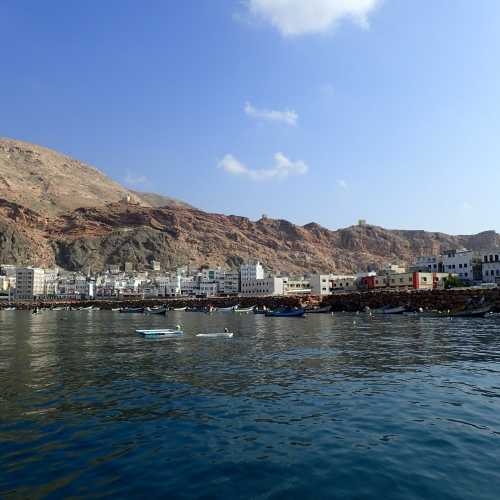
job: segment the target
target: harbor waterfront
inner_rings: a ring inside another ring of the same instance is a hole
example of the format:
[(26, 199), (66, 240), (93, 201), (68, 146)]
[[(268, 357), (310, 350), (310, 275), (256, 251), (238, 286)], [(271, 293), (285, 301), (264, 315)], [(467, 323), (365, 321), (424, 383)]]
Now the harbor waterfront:
[[(48, 311), (33, 316), (29, 311), (1, 311), (0, 358), (1, 413), (0, 494), (1, 498), (80, 497), (273, 498), (497, 499), (500, 486), (497, 455), (500, 442), (500, 387), (500, 319), (494, 316), (482, 319), (441, 318), (424, 316), (375, 316), (347, 313), (309, 315), (304, 318), (269, 318), (262, 315), (168, 313), (166, 317), (116, 314), (110, 311)], [(161, 342), (149, 342), (134, 332), (142, 328), (173, 328), (181, 324), (184, 335)], [(196, 335), (225, 330), (235, 333), (233, 338), (203, 338)]]
[(282, 296), (219, 297), (201, 298), (115, 300), (74, 300), (70, 301), (56, 300), (41, 300), (32, 302), (20, 301), (10, 301), (0, 305), (0, 309), (14, 307), (21, 309), (68, 307), (66, 308), (93, 307), (103, 309), (112, 309), (129, 307), (138, 308), (165, 306), (172, 308), (188, 307), (193, 308), (227, 308), (238, 305), (243, 308), (255, 306), (272, 309), (286, 307), (321, 307), (330, 306), (333, 311), (341, 311), (352, 312), (363, 311), (367, 308), (374, 309), (385, 307), (394, 307), (403, 306), (411, 310), (439, 311), (458, 310), (473, 304), (485, 303), (491, 306), (491, 312), (500, 312), (500, 288), (482, 289), (472, 287), (446, 290), (401, 291), (342, 292), (323, 297), (310, 295)]

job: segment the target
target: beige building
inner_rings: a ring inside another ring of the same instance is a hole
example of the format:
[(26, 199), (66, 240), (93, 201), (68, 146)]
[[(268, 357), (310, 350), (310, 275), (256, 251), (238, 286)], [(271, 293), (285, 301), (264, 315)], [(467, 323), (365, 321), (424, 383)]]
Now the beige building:
[(17, 268), (16, 273), (16, 299), (21, 300), (33, 300), (44, 295), (45, 277), (44, 269), (27, 267), (25, 268)]

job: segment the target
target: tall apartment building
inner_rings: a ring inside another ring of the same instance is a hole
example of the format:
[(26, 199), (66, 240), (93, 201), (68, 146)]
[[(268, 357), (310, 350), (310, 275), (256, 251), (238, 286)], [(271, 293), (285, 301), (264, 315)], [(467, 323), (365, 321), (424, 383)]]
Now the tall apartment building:
[(25, 268), (16, 268), (16, 299), (21, 300), (33, 300), (44, 295), (45, 289), (45, 274), (44, 269), (27, 267)]
[(244, 264), (240, 266), (240, 271), (241, 281), (257, 280), (264, 279), (264, 271), (263, 266), (259, 263), (261, 262), (257, 262), (253, 264)]

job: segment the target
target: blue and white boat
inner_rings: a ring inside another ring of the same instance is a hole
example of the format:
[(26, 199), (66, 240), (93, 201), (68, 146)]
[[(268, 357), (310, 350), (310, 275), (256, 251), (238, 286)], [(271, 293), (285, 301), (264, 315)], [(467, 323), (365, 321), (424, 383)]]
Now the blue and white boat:
[(265, 316), (268, 317), (303, 317), (306, 311), (302, 308), (292, 308), (290, 309), (281, 309), (269, 311), (266, 311)]
[(147, 340), (160, 339), (181, 337), (185, 333), (179, 329), (174, 330), (172, 329), (152, 329), (150, 330), (136, 330), (136, 334), (137, 333), (142, 336)]

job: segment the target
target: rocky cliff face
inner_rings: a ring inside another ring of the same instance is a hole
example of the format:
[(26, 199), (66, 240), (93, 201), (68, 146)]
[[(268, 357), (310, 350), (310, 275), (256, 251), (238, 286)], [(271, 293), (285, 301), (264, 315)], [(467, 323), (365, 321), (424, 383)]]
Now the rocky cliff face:
[[(298, 227), (288, 221), (263, 218), (255, 222), (243, 217), (206, 213), (176, 200), (156, 195), (130, 192), (91, 167), (44, 148), (10, 140), (0, 140), (0, 262), (49, 266), (56, 264), (64, 268), (101, 270), (110, 264), (131, 261), (139, 267), (147, 266), (153, 260), (159, 260), (164, 268), (187, 264), (236, 267), (246, 259), (259, 259), (273, 270), (290, 272), (319, 271), (350, 272), (390, 261), (409, 263), (419, 254), (437, 253), (450, 248), (465, 247), (478, 250), (500, 245), (500, 236), (492, 231), (472, 236), (456, 236), (420, 231), (387, 230), (376, 226), (358, 226), (332, 231), (313, 223)], [(129, 195), (133, 203), (121, 202)]]
[(165, 269), (185, 264), (235, 267), (247, 259), (259, 259), (273, 270), (290, 272), (319, 271), (350, 272), (366, 268), (367, 264), (382, 264), (388, 261), (410, 262), (418, 255), (433, 249), (438, 251), (450, 248), (468, 247), (474, 249), (486, 248), (500, 244), (500, 237), (493, 232), (470, 236), (454, 236), (416, 231), (393, 231), (373, 226), (355, 227), (331, 231), (315, 224), (298, 226), (283, 220), (262, 219), (254, 222), (242, 217), (209, 214), (195, 209), (179, 208), (153, 208), (119, 203), (100, 208), (82, 208), (67, 214), (45, 219), (35, 212), (4, 201), (0, 211), (2, 234), (0, 241), (0, 262), (29, 262), (31, 258), (37, 265), (57, 265), (69, 269), (85, 269), (100, 270), (113, 263), (133, 262), (138, 268), (148, 266), (152, 260), (159, 260)]

